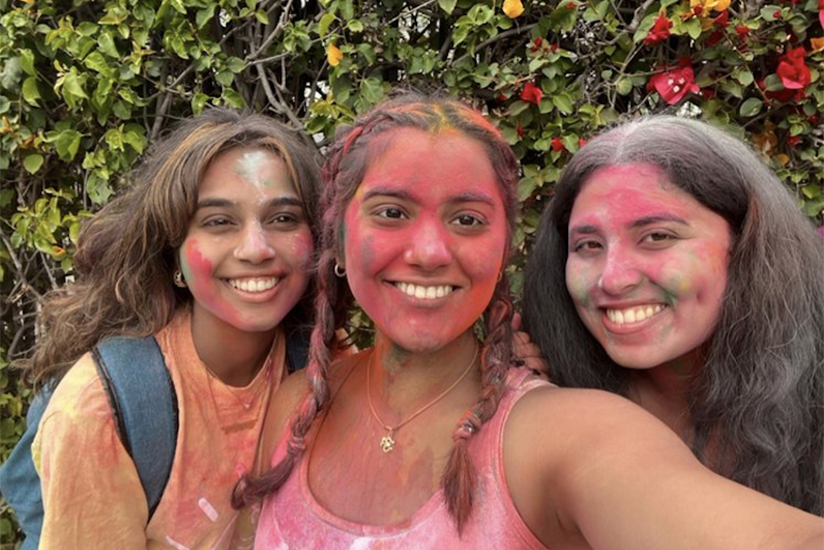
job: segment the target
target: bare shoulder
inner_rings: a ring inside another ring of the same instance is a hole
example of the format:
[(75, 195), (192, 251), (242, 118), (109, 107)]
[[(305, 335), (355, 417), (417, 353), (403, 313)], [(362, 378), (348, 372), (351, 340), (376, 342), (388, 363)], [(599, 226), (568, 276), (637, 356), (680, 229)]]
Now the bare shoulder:
[[(311, 383), (307, 372), (305, 368), (288, 376), (277, 390), (272, 407), (273, 417), (273, 427), (277, 433), (283, 433), (289, 420), (298, 409), (311, 391)], [(337, 356), (331, 365), (327, 380), (330, 390), (330, 395), (333, 395), (362, 354), (363, 352)]]

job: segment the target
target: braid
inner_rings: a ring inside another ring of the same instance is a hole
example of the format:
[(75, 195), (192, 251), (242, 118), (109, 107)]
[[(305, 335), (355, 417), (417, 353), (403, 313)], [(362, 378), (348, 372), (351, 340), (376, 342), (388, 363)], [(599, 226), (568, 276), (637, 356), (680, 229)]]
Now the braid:
[(482, 356), (481, 371), (482, 388), (479, 398), (475, 405), (464, 413), (459, 422), (453, 435), (454, 446), (451, 452), (441, 479), (441, 485), (444, 491), (447, 508), (455, 520), (460, 534), (472, 512), (474, 491), (477, 474), (468, 449), (468, 440), (481, 429), (482, 425), (494, 416), (505, 389), (505, 376), (511, 360), (511, 324), (513, 309), (509, 291), (508, 278), (504, 275), (496, 287), (492, 302), (485, 320), (488, 335)]

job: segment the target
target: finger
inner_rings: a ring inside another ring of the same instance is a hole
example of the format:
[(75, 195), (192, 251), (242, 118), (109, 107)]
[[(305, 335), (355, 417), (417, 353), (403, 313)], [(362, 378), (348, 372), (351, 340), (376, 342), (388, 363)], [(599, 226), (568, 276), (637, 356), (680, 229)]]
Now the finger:
[(513, 316), (511, 323), (511, 325), (513, 332), (518, 332), (520, 329), (522, 322), (521, 314), (517, 312), (516, 311)]

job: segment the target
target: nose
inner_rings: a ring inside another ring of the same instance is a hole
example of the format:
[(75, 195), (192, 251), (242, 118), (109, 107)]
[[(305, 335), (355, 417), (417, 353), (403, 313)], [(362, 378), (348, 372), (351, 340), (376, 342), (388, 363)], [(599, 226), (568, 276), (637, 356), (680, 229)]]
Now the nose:
[(420, 220), (418, 230), (412, 235), (404, 256), (406, 261), (411, 264), (427, 270), (435, 269), (449, 264), (453, 258), (447, 231), (439, 220)]
[(255, 264), (261, 263), (274, 257), (276, 252), (275, 249), (268, 240), (266, 232), (260, 224), (256, 222), (251, 223), (244, 227), (240, 235), (240, 241), (234, 251), (234, 255), (237, 259)]
[(611, 295), (620, 295), (634, 288), (641, 282), (643, 275), (636, 260), (631, 257), (631, 255), (625, 253), (619, 248), (613, 248), (607, 251), (605, 263), (598, 282), (598, 288), (605, 293)]

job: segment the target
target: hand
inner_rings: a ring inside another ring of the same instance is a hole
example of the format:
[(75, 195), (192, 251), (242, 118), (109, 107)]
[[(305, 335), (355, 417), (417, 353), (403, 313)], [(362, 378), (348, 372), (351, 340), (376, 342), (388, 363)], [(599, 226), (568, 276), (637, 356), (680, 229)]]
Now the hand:
[(513, 332), (512, 351), (517, 363), (526, 367), (545, 377), (547, 376), (548, 366), (538, 346), (532, 342), (528, 333), (521, 330), (521, 315), (515, 312), (511, 324)]

